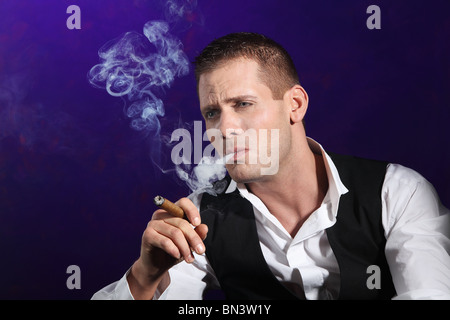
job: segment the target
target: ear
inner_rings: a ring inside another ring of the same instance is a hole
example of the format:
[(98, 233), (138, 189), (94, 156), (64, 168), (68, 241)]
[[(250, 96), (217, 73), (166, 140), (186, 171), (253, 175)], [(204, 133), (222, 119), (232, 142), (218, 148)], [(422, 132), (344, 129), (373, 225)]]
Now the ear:
[(299, 85), (294, 85), (291, 89), (286, 92), (286, 98), (288, 99), (287, 103), (290, 108), (290, 119), (292, 124), (298, 123), (302, 121), (306, 113), (308, 105), (308, 96), (304, 88)]

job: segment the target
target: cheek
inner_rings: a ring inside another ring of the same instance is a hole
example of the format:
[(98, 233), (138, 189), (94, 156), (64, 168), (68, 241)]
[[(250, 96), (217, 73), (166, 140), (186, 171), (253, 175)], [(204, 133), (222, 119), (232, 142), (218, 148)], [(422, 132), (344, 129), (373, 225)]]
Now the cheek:
[(271, 128), (281, 128), (281, 126), (285, 125), (290, 123), (290, 115), (286, 111), (287, 109), (283, 102), (274, 101), (274, 102), (263, 108), (264, 112), (258, 112), (253, 115), (254, 121), (260, 123), (260, 127)]
[(260, 113), (253, 114), (252, 116), (247, 118), (247, 122), (251, 125), (248, 127), (259, 128), (270, 128), (273, 126), (274, 122), (274, 118), (272, 114), (268, 112), (264, 113), (260, 112)]
[(259, 149), (266, 150), (270, 154), (271, 152), (280, 151), (284, 143), (290, 139), (290, 120), (283, 111), (280, 105), (273, 105), (271, 110), (268, 112), (256, 114), (248, 119), (248, 124), (253, 126), (258, 132), (258, 143)]
[[(272, 147), (277, 147), (284, 143), (285, 139), (289, 139), (290, 129), (290, 120), (278, 108), (277, 112), (273, 112), (257, 118), (255, 121), (258, 121), (260, 134), (264, 137), (267, 142), (266, 145), (269, 147), (274, 144), (277, 145)], [(264, 128), (266, 130), (260, 130)]]
[(219, 154), (221, 156), (223, 156), (224, 144), (224, 143), (221, 132), (217, 129), (215, 128), (211, 128), (206, 130), (204, 137), (204, 142), (207, 138), (208, 140)]

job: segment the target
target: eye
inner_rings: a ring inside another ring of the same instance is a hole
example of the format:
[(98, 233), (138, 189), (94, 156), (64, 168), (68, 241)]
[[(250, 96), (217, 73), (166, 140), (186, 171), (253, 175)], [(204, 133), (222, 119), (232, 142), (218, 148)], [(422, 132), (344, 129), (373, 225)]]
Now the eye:
[(244, 101), (241, 101), (237, 103), (236, 106), (239, 107), (247, 107), (252, 105), (252, 103)]
[(205, 120), (206, 119), (212, 119), (217, 115), (218, 111), (216, 110), (209, 110), (204, 113)]

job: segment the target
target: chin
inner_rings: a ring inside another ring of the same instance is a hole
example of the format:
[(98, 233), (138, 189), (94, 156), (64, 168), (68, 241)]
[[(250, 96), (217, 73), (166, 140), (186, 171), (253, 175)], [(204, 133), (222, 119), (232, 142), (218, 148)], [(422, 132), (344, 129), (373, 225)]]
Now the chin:
[(258, 181), (265, 177), (261, 173), (260, 166), (256, 165), (238, 164), (231, 164), (225, 166), (230, 176), (235, 182), (240, 183), (248, 183)]

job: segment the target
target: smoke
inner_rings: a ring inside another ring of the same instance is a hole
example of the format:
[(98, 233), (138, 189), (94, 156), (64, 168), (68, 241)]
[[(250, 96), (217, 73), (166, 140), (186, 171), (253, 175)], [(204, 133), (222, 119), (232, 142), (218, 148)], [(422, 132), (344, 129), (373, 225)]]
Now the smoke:
[(222, 192), (225, 186), (221, 183), (226, 174), (226, 169), (222, 158), (217, 159), (213, 157), (205, 156), (200, 159), (199, 164), (193, 167), (188, 166), (176, 165), (176, 172), (179, 178), (184, 181), (191, 190), (198, 193), (205, 192), (215, 195)]
[(178, 25), (177, 27), (180, 29), (187, 29), (191, 27), (193, 21), (198, 20), (203, 25), (202, 16), (198, 14), (197, 5), (197, 0), (165, 0), (165, 6), (164, 11), (166, 21), (167, 21), (173, 25)]
[[(99, 55), (101, 63), (96, 65), (90, 70), (88, 75), (90, 83), (97, 87), (104, 88), (111, 95), (117, 97), (126, 97), (131, 104), (126, 110), (126, 115), (132, 119), (131, 126), (138, 131), (146, 130), (153, 131), (157, 136), (160, 131), (160, 124), (158, 117), (164, 116), (165, 112), (162, 100), (155, 94), (171, 86), (176, 77), (180, 77), (189, 74), (189, 61), (182, 49), (182, 42), (169, 33), (169, 24), (163, 21), (150, 21), (143, 26), (143, 35), (136, 32), (127, 32), (123, 37), (110, 41), (99, 50)], [(152, 52), (152, 44), (157, 52)]]
[(204, 191), (215, 193), (211, 182), (223, 178), (226, 173), (224, 165), (213, 159), (205, 158), (196, 167), (190, 166), (176, 165), (171, 169), (164, 168), (159, 157), (162, 155), (160, 143), (164, 142), (168, 148), (171, 143), (161, 135), (161, 127), (160, 118), (166, 116), (163, 100), (159, 97), (174, 83), (175, 79), (187, 75), (189, 71), (189, 60), (183, 50), (183, 44), (178, 38), (171, 34), (169, 24), (174, 25), (184, 17), (188, 22), (193, 15), (196, 1), (179, 1), (171, 0), (166, 2), (165, 13), (164, 11), (166, 21), (148, 21), (143, 28), (143, 33), (127, 32), (121, 37), (108, 42), (98, 51), (100, 63), (91, 68), (88, 74), (88, 80), (93, 86), (105, 89), (111, 96), (120, 97), (126, 100), (125, 113), (131, 120), (130, 124), (133, 129), (143, 132), (154, 139), (151, 143), (153, 164), (164, 173), (173, 172), (193, 191)]

